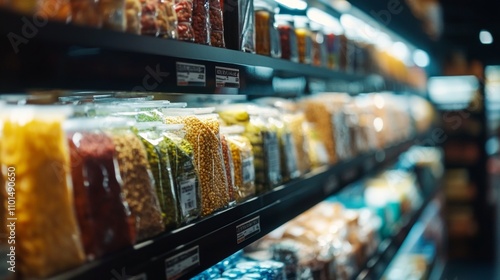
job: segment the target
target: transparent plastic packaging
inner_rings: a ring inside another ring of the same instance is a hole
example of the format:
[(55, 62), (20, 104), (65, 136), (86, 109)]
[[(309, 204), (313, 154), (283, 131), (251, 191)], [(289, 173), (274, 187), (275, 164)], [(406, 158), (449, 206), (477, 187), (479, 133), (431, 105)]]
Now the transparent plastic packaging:
[(253, 1), (249, 0), (227, 1), (221, 3), (223, 12), (224, 24), (224, 34), (226, 47), (230, 49), (251, 53), (255, 53), (255, 21)]
[(173, 0), (158, 0), (157, 19), (157, 24), (159, 28), (159, 32), (158, 36), (164, 38), (170, 38), (174, 39), (178, 37), (177, 32), (177, 15), (175, 11)]
[(71, 22), (75, 24), (98, 28), (101, 28), (103, 24), (103, 20), (102, 15), (99, 9), (99, 2), (91, 0), (70, 0), (71, 8)]
[(256, 192), (255, 185), (255, 177), (254, 160), (251, 142), (245, 137), (241, 135), (245, 132), (245, 128), (241, 126), (232, 126), (230, 127), (221, 127), (221, 131), (225, 136), (229, 145), (233, 161), (234, 169), (234, 175), (235, 197), (236, 201), (240, 202), (254, 196)]
[(280, 112), (278, 110), (269, 108), (262, 114), (267, 118), (269, 123), (274, 126), (277, 133), (279, 143), (282, 180), (285, 182), (300, 177), (300, 172), (297, 166), (297, 159), (296, 148), (293, 136), (289, 128), (289, 123), (286, 123), (284, 119), (280, 116)]
[(175, 11), (177, 15), (177, 21), (178, 19), (177, 28), (178, 40), (190, 41), (194, 41), (194, 32), (192, 24), (193, 10), (193, 0), (175, 0)]
[(255, 21), (255, 25), (256, 53), (258, 54), (275, 57), (281, 57), (281, 45), (279, 33), (275, 25), (275, 12), (277, 8), (276, 2), (268, 0), (254, 0)]
[(157, 18), (158, 14), (158, 0), (141, 0), (141, 4), (142, 8), (141, 13), (141, 22), (140, 20), (141, 27), (141, 34), (151, 36), (158, 36), (160, 30), (159, 29)]
[(277, 128), (269, 123), (261, 114), (264, 112), (253, 106), (218, 107), (219, 114), (224, 122), (228, 125), (241, 125), (245, 127), (245, 131), (243, 135), (249, 139), (252, 145), (254, 154), (255, 180), (257, 194), (265, 192), (281, 184), (282, 183), (280, 150), (278, 134)]
[(307, 17), (303, 16), (295, 16), (294, 18), (295, 30), (297, 39), (298, 47), (298, 54), (300, 63), (309, 64), (311, 63), (311, 47), (312, 49), (311, 33), (309, 27), (309, 21)]
[(135, 243), (136, 237), (134, 218), (131, 214), (128, 205), (123, 199), (122, 195), (123, 185), (116, 157), (115, 146), (111, 138), (101, 130), (103, 120), (97, 119), (71, 119), (63, 123), (70, 151), (72, 181), (74, 190), (74, 196), (77, 216), (82, 234), (82, 239), (86, 254), (89, 259), (97, 258)]
[[(62, 126), (65, 117), (72, 113), (70, 108), (58, 106), (41, 107), (35, 106), (11, 107), (4, 106), (0, 114), (1, 145), (0, 153), (2, 176), (5, 180), (2, 188), (7, 197), (15, 191), (16, 217), (16, 272), (26, 278), (44, 278), (81, 265), (85, 260), (85, 256), (74, 207), (73, 194), (70, 178), (69, 153)], [(15, 187), (8, 182), (15, 175)]]
[(312, 43), (311, 52), (312, 65), (326, 67), (328, 62), (327, 56), (327, 52), (325, 40), (325, 36), (322, 29), (323, 29), (321, 25), (314, 22), (310, 22), (311, 32), (311, 39)]
[(229, 193), (220, 139), (219, 120), (217, 115), (208, 113), (213, 109), (204, 109), (200, 110), (194, 109), (178, 109), (176, 110), (168, 109), (164, 111), (166, 116), (164, 121), (169, 124), (185, 124), (186, 138), (193, 147), (195, 163), (200, 182), (202, 205), (202, 216), (207, 216), (225, 207), (229, 204)]
[(233, 160), (229, 144), (225, 136), (226, 135), (221, 134), (221, 145), (225, 168), (226, 175), (228, 187), (229, 203), (230, 204), (234, 203), (236, 200), (236, 192), (237, 192), (235, 188), (235, 169)]
[(193, 0), (192, 21), (192, 25), (194, 33), (194, 41), (199, 44), (210, 45), (210, 32), (209, 9), (209, 0)]
[[(110, 126), (107, 126), (107, 130), (115, 146), (115, 150), (121, 177), (123, 184), (123, 194), (126, 201), (130, 208), (131, 212), (135, 219), (135, 223), (137, 235), (137, 240), (141, 241), (154, 236), (164, 231), (165, 227), (163, 223), (162, 213), (157, 195), (155, 191), (155, 183), (148, 160), (147, 155), (142, 142), (132, 131), (129, 127), (134, 123), (121, 120), (114, 122), (111, 119)], [(105, 119), (105, 123), (110, 122)]]
[(289, 15), (284, 15), (280, 14), (276, 16), (276, 20), (277, 28), (279, 33), (281, 46), (281, 58), (289, 60), (294, 62), (298, 62), (298, 56), (297, 39), (295, 31), (295, 28), (293, 24), (293, 16)]
[(142, 8), (140, 0), (126, 0), (125, 5), (126, 30), (126, 32), (139, 35), (141, 34), (141, 14)]
[(209, 0), (209, 4), (210, 10), (209, 8), (210, 31), (210, 42), (212, 46), (218, 47), (225, 48), (224, 31), (223, 14), (222, 12), (220, 0)]
[(36, 15), (46, 19), (59, 21), (63, 22), (67, 22), (70, 18), (71, 14), (70, 0), (39, 0), (38, 2)]
[(172, 173), (171, 162), (169, 155), (169, 143), (165, 140), (164, 133), (168, 127), (158, 122), (145, 122), (143, 123), (137, 123), (135, 127), (137, 134), (142, 142), (148, 155), (148, 159), (155, 182), (156, 191), (160, 204), (163, 216), (163, 220), (165, 225), (165, 229), (173, 229), (179, 226), (180, 222), (178, 211), (178, 199), (176, 195)]
[(111, 30), (125, 32), (127, 25), (126, 26), (125, 7), (125, 0), (99, 0), (98, 3), (100, 15), (102, 19), (102, 27)]
[(333, 30), (331, 30), (326, 27), (323, 31), (325, 39), (326, 48), (327, 56), (327, 67), (331, 69), (338, 69), (339, 67), (339, 49), (340, 41), (338, 35), (333, 32)]
[(300, 109), (297, 103), (283, 98), (276, 98), (268, 97), (266, 98), (260, 98), (253, 101), (259, 104), (277, 108), (283, 121), (286, 126), (286, 130), (292, 135), (295, 152), (297, 162), (296, 163), (298, 169), (301, 175), (307, 173), (311, 168), (308, 139), (305, 127), (305, 115)]
[(186, 224), (200, 217), (201, 213), (201, 196), (198, 175), (197, 176), (194, 160), (194, 153), (192, 145), (185, 139), (184, 125), (167, 125), (163, 134), (166, 143), (168, 147), (167, 149), (170, 160), (170, 166), (176, 194), (178, 198), (179, 219), (182, 224)]
[(7, 5), (13, 10), (20, 13), (27, 15), (32, 15), (36, 12), (37, 6), (37, 0), (11, 0), (5, 3)]

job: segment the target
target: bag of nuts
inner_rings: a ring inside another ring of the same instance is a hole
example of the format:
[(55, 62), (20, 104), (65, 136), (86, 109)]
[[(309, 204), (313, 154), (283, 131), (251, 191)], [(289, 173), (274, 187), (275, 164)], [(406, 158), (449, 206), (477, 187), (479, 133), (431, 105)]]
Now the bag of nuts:
[(169, 147), (169, 143), (165, 139), (163, 134), (166, 130), (166, 126), (160, 122), (144, 122), (135, 124), (135, 129), (145, 148), (148, 156), (148, 160), (155, 180), (156, 191), (160, 204), (166, 229), (172, 229), (177, 227), (180, 223), (178, 212), (178, 201), (174, 187), (173, 177), (171, 171), (171, 162), (168, 151)]
[(186, 41), (194, 41), (195, 35), (194, 37), (194, 32), (192, 24), (193, 10), (193, 4), (192, 0), (175, 0), (175, 11), (177, 15), (177, 21), (178, 19), (177, 27), (178, 39)]
[(241, 202), (254, 196), (256, 192), (255, 185), (255, 171), (253, 163), (254, 160), (251, 142), (246, 137), (242, 136), (245, 130), (244, 126), (227, 126), (225, 127), (221, 127), (221, 132), (225, 137), (229, 145), (234, 167), (234, 195), (237, 202)]
[(182, 224), (186, 224), (200, 217), (201, 213), (201, 196), (199, 186), (199, 181), (194, 162), (194, 154), (192, 145), (185, 138), (184, 125), (180, 124), (167, 125), (163, 135), (168, 146), (168, 152), (170, 160), (170, 166), (176, 193), (178, 199), (179, 219)]
[(229, 205), (229, 193), (220, 138), (219, 121), (217, 114), (209, 114), (214, 108), (209, 108), (193, 109), (189, 108), (187, 109), (168, 109), (164, 110), (165, 118), (165, 122), (169, 124), (185, 124), (186, 138), (191, 144), (193, 148), (195, 164), (199, 177), (201, 189), (202, 209), (202, 216), (207, 216)]
[(136, 221), (137, 240), (141, 241), (154, 236), (164, 231), (165, 228), (163, 222), (162, 214), (158, 198), (155, 191), (155, 183), (148, 160), (147, 154), (142, 142), (130, 129), (135, 122), (125, 119), (125, 120), (114, 118), (107, 118), (102, 121), (107, 124), (108, 133), (114, 142), (120, 174), (123, 182), (123, 194)]
[(272, 189), (282, 183), (280, 149), (277, 127), (271, 124), (263, 115), (264, 111), (255, 106), (249, 105), (243, 105), (235, 105), (221, 106), (217, 109), (221, 118), (226, 125), (241, 125), (245, 127), (245, 131), (243, 135), (248, 138), (252, 145), (254, 156), (255, 177), (256, 191), (259, 194)]

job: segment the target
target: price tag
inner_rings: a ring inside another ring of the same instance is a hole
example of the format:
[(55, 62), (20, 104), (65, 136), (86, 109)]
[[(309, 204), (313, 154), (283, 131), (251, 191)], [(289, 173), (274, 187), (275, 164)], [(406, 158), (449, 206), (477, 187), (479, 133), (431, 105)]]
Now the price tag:
[(180, 192), (181, 206), (183, 215), (188, 215), (189, 211), (190, 211), (197, 208), (196, 195), (195, 188), (196, 182), (195, 178), (179, 182), (180, 188)]
[(177, 84), (179, 86), (206, 86), (206, 70), (204, 65), (176, 62)]
[(178, 279), (187, 272), (191, 269), (200, 265), (199, 250), (199, 245), (188, 250), (186, 250), (169, 258), (165, 260), (166, 276), (168, 280), (174, 279)]
[(216, 87), (226, 87), (239, 88), (240, 84), (239, 69), (221, 67), (217, 66), (215, 67), (216, 77)]
[(246, 184), (250, 182), (255, 181), (255, 170), (253, 162), (253, 157), (251, 157), (244, 159), (242, 162), (242, 172), (243, 184)]
[(243, 242), (253, 236), (259, 233), (260, 233), (260, 216), (258, 216), (244, 223), (240, 224), (236, 226), (237, 240), (237, 244), (239, 244)]

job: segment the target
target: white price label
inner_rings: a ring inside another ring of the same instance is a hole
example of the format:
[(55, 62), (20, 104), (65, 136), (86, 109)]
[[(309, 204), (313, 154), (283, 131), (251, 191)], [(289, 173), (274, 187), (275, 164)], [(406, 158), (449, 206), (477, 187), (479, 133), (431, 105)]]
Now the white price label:
[(238, 225), (236, 226), (237, 240), (237, 244), (239, 244), (243, 242), (253, 236), (259, 233), (260, 233), (260, 216), (258, 216), (246, 222)]
[(253, 157), (251, 157), (244, 159), (242, 162), (242, 172), (243, 184), (246, 184), (250, 182), (255, 181), (255, 170), (253, 162)]
[(189, 213), (188, 212), (192, 210), (197, 208), (196, 195), (196, 181), (194, 178), (188, 180), (182, 181), (179, 183), (180, 187), (180, 195), (182, 212), (184, 216), (188, 215)]
[(174, 279), (178, 279), (187, 272), (191, 269), (200, 265), (199, 252), (199, 247), (197, 246), (185, 251), (184, 251), (169, 258), (165, 260), (166, 276), (168, 280)]
[(206, 86), (206, 70), (204, 65), (176, 62), (177, 84), (179, 86)]
[(216, 87), (226, 87), (239, 88), (240, 86), (240, 82), (239, 69), (221, 67), (217, 66), (215, 67), (216, 77)]
[(271, 183), (280, 181), (281, 171), (280, 154), (277, 135), (276, 133), (270, 133), (268, 132), (263, 134), (265, 135), (264, 139), (264, 143), (266, 151), (268, 168), (268, 176)]

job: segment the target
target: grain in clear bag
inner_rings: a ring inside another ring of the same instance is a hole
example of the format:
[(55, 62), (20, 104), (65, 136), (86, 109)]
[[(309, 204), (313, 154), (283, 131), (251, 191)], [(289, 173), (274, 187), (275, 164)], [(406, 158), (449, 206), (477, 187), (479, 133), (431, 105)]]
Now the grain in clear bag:
[(229, 127), (221, 127), (221, 132), (225, 135), (230, 148), (234, 167), (234, 189), (236, 202), (240, 202), (252, 197), (255, 196), (256, 191), (255, 184), (255, 171), (253, 163), (254, 160), (253, 155), (252, 146), (250, 142), (246, 137), (242, 136), (245, 130), (244, 126), (231, 126)]
[(102, 119), (87, 119), (81, 118), (67, 120), (64, 124), (65, 131), (70, 153), (71, 165), (71, 171), (77, 217), (82, 234), (82, 239), (86, 254), (89, 259), (94, 259), (131, 245), (135, 243), (136, 238), (135, 221), (126, 202), (122, 197), (123, 182), (121, 178), (113, 140), (102, 130), (103, 124)]
[(173, 229), (179, 226), (180, 222), (178, 211), (178, 200), (176, 195), (172, 173), (171, 162), (168, 150), (169, 146), (163, 134), (166, 130), (165, 125), (160, 122), (146, 122), (142, 123), (136, 123), (135, 127), (137, 134), (141, 140), (146, 150), (148, 156), (148, 160), (155, 180), (155, 185), (156, 191), (160, 204), (163, 216), (163, 220), (165, 225), (165, 229)]
[(185, 138), (184, 124), (175, 125), (167, 125), (163, 134), (168, 147), (168, 151), (171, 164), (171, 171), (175, 188), (176, 195), (178, 198), (178, 211), (179, 219), (182, 224), (186, 224), (201, 217), (201, 196), (198, 175), (196, 171), (194, 160), (194, 153), (192, 145)]
[(135, 122), (125, 119), (108, 118), (103, 120), (107, 132), (113, 141), (121, 177), (123, 182), (123, 195), (130, 208), (131, 212), (135, 219), (135, 223), (137, 235), (137, 241), (141, 241), (162, 233), (165, 229), (160, 204), (155, 189), (155, 183), (148, 159), (146, 151), (143, 144), (136, 134), (132, 132), (131, 128)]
[(195, 164), (198, 174), (200, 182), (202, 205), (202, 216), (206, 216), (226, 207), (229, 203), (229, 194), (223, 157), (220, 139), (220, 128), (218, 116), (210, 113), (214, 108), (210, 108), (194, 109), (191, 108), (187, 109), (168, 109), (164, 110), (165, 118), (165, 122), (169, 124), (185, 124), (186, 138), (192, 145), (194, 152)]
[[(12, 107), (4, 106), (0, 114), (0, 128), (2, 136), (0, 151), (1, 167), (2, 175), (5, 181), (3, 186), (6, 196), (15, 191), (16, 215), (16, 272), (26, 278), (44, 278), (81, 265), (85, 260), (81, 237), (75, 212), (70, 175), (69, 153), (62, 125), (66, 116), (71, 114), (71, 108), (59, 106), (32, 106)], [(9, 178), (15, 178), (15, 185), (12, 184)]]
[(232, 105), (227, 106), (222, 106), (217, 109), (222, 120), (228, 125), (241, 125), (245, 127), (245, 131), (243, 135), (248, 138), (252, 145), (254, 156), (255, 180), (256, 190), (257, 194), (265, 192), (277, 186), (282, 183), (279, 142), (278, 133), (275, 127), (270, 124), (262, 115), (263, 111), (256, 107), (251, 105)]

